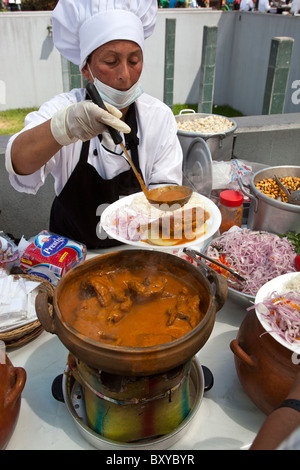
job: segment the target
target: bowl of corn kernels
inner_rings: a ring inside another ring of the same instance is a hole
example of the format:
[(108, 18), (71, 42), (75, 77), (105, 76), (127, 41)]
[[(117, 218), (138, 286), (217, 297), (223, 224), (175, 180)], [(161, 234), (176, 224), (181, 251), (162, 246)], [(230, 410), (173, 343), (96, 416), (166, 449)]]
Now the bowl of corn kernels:
[[(284, 202), (288, 203), (288, 198), (286, 194), (279, 186), (274, 177), (270, 177), (259, 180), (255, 183), (255, 187), (264, 194), (270, 197), (270, 198)], [(291, 195), (295, 191), (300, 190), (300, 177), (296, 176), (290, 176), (283, 176), (279, 177), (280, 182), (284, 185)]]
[(291, 193), (300, 189), (300, 166), (276, 166), (266, 168), (257, 172), (252, 176), (249, 188), (250, 192), (243, 190), (244, 194), (247, 194), (251, 200), (247, 225), (251, 230), (262, 230), (274, 233), (286, 233), (293, 230), (296, 234), (300, 232), (300, 205), (292, 204), (287, 201), (287, 197), (275, 181), (275, 174), (288, 190)]

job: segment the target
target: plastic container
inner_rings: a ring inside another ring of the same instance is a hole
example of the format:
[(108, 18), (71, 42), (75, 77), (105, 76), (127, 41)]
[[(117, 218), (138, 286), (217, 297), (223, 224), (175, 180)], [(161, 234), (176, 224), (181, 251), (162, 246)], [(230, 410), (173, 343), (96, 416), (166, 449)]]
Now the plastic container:
[(10, 270), (15, 266), (19, 264), (19, 255), (18, 248), (15, 244), (13, 240), (6, 234), (0, 230), (0, 269), (2, 268), (6, 270), (6, 272), (10, 273)]
[(219, 229), (221, 234), (229, 229), (233, 226), (241, 227), (242, 223), (243, 211), (243, 201), (244, 197), (240, 192), (232, 190), (225, 190), (220, 193), (219, 198), (219, 208), (221, 213), (222, 221)]

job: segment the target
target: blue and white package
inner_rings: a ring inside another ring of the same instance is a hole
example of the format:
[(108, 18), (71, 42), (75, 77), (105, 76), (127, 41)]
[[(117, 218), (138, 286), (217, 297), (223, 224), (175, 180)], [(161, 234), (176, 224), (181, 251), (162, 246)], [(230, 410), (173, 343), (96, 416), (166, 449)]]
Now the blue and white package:
[(43, 231), (38, 234), (34, 240), (25, 250), (20, 261), (20, 267), (29, 274), (41, 276), (55, 285), (56, 285), (66, 272), (75, 266), (84, 261), (86, 257), (87, 249), (85, 245), (62, 236), (47, 231)]

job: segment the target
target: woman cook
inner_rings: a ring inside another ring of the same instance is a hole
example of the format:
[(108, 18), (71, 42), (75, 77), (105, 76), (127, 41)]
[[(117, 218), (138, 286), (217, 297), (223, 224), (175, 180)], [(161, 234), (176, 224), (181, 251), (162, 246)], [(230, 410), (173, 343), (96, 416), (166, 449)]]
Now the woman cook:
[(24, 129), (10, 139), (6, 152), (6, 166), (12, 186), (18, 191), (33, 194), (42, 186), (48, 173), (53, 174), (56, 197), (53, 203), (50, 216), (50, 231), (84, 243), (89, 248), (105, 247), (117, 243), (107, 238), (101, 241), (97, 230), (101, 208), (124, 196), (140, 191), (140, 186), (127, 162), (122, 155), (122, 149), (113, 143), (107, 130), (108, 125), (120, 131), (131, 157), (149, 189), (158, 185), (182, 183), (182, 152), (177, 136), (177, 125), (171, 110), (162, 102), (143, 92), (139, 80), (142, 72), (144, 40), (152, 34), (155, 24), (157, 12), (157, 0), (60, 0), (53, 12), (53, 35), (55, 46), (65, 58), (79, 66), (84, 77), (93, 83), (106, 104), (108, 112), (101, 109), (90, 100), (85, 89), (74, 89), (67, 93), (60, 94), (41, 106), (39, 111), (31, 113), (26, 117)]

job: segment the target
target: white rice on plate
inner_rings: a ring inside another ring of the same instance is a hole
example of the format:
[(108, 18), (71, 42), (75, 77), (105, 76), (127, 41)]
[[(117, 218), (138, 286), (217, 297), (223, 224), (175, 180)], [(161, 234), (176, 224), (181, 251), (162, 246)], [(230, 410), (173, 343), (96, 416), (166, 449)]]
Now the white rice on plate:
[[(157, 218), (165, 215), (169, 215), (174, 213), (174, 211), (163, 211), (154, 206), (149, 203), (144, 194), (140, 194), (135, 197), (129, 206), (129, 209), (148, 217), (151, 220), (157, 219)], [(199, 206), (204, 206), (204, 201), (200, 194), (193, 192), (188, 202), (181, 208), (178, 204), (178, 209), (176, 209), (176, 212), (180, 212), (187, 209)]]
[(299, 275), (296, 276), (291, 279), (285, 283), (283, 285), (281, 289), (280, 288), (280, 293), (282, 293), (282, 294), (290, 291), (299, 292), (300, 294), (300, 272)]

